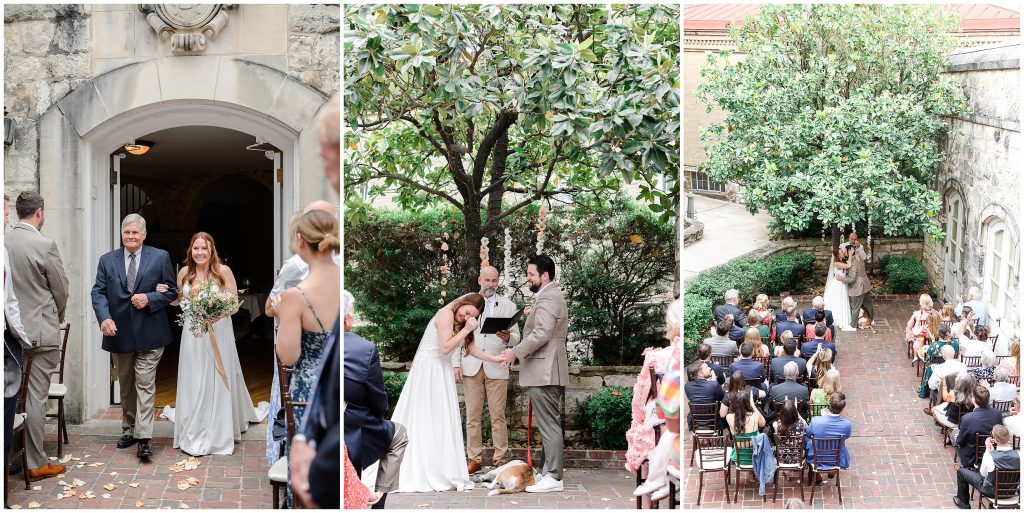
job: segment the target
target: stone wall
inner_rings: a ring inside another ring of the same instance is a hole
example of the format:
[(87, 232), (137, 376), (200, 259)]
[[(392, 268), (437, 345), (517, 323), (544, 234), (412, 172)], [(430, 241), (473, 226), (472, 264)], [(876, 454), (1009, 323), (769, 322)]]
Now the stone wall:
[[(831, 257), (831, 238), (823, 241), (819, 238), (811, 239), (792, 239), (773, 241), (762, 247), (734, 259), (747, 258), (764, 259), (783, 252), (800, 251), (814, 254), (815, 260), (813, 271), (824, 276), (827, 272)], [(880, 271), (877, 267), (878, 261), (885, 255), (903, 256), (908, 255), (920, 257), (924, 248), (921, 238), (897, 238), (872, 238), (870, 260), (868, 264), (868, 273), (874, 273)], [(864, 238), (861, 242), (866, 245), (868, 240)]]
[(288, 9), (288, 58), (287, 73), (331, 95), (339, 91), (340, 80), (340, 67), (339, 63), (340, 47), (340, 7), (336, 4), (321, 4), (309, 5), (289, 4)]
[[(966, 96), (971, 114), (963, 118), (951, 119), (943, 150), (946, 155), (934, 187), (943, 197), (943, 209), (940, 220), (945, 230), (948, 221), (951, 199), (958, 197), (966, 206), (965, 257), (963, 267), (957, 274), (961, 293), (971, 286), (981, 286), (985, 273), (986, 247), (989, 227), (996, 221), (1005, 221), (1017, 244), (1021, 240), (1019, 209), (1021, 148), (1019, 110), (1019, 67), (1020, 45), (1003, 43), (978, 48), (952, 55), (945, 75), (959, 83)], [(924, 245), (924, 257), (936, 291), (953, 288), (945, 279), (945, 244), (928, 241)]]
[[(565, 440), (567, 444), (580, 442), (583, 438), (576, 421), (577, 410), (576, 401), (580, 401), (606, 387), (622, 387), (633, 389), (640, 367), (630, 366), (592, 366), (586, 367), (570, 366), (568, 383), (565, 396)], [(510, 445), (525, 445), (528, 414), (528, 399), (525, 392), (517, 387), (518, 379), (518, 370), (515, 366), (510, 374), (509, 397), (508, 403), (515, 414), (508, 417)], [(412, 363), (382, 362), (382, 368), (402, 374), (407, 374)], [(460, 402), (463, 406), (464, 419), (464, 403), (461, 385), (458, 385)]]

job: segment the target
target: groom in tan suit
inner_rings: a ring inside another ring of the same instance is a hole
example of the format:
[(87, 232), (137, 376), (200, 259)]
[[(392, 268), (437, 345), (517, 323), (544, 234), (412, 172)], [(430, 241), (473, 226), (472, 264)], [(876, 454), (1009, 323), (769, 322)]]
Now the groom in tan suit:
[(857, 326), (860, 310), (863, 306), (870, 319), (874, 319), (873, 304), (870, 296), (871, 284), (866, 269), (865, 261), (858, 251), (849, 252), (842, 248), (839, 254), (841, 258), (848, 256), (851, 267), (847, 272), (845, 278), (836, 278), (850, 286), (848, 292), (851, 311), (851, 327)]
[(21, 318), (28, 337), (37, 344), (29, 378), (26, 402), (28, 444), (26, 448), (30, 478), (34, 480), (58, 475), (66, 470), (65, 465), (50, 461), (43, 448), (43, 440), (45, 420), (44, 409), (49, 392), (51, 376), (57, 369), (60, 362), (60, 326), (63, 322), (69, 294), (67, 277), (55, 242), (45, 237), (40, 233), (45, 217), (43, 198), (35, 192), (25, 191), (18, 196), (15, 206), (19, 221), (5, 237), (5, 246), (8, 250), (14, 291), (19, 303)]
[(528, 389), (542, 439), (543, 457), (542, 477), (537, 483), (526, 488), (531, 493), (563, 491), (563, 452), (562, 407), (568, 376), (566, 345), (568, 322), (567, 306), (558, 283), (554, 281), (555, 275), (555, 265), (552, 259), (545, 255), (539, 255), (530, 259), (527, 273), (530, 289), (534, 294), (534, 302), (525, 323), (522, 340), (519, 344), (503, 353), (509, 362), (517, 358), (521, 361), (519, 373), (520, 386)]

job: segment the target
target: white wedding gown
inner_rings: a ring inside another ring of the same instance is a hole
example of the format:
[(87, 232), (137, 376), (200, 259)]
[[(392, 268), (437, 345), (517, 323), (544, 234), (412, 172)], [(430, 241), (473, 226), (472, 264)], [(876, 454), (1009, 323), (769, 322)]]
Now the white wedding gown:
[[(427, 325), (391, 420), (404, 426), (407, 432), (408, 440), (400, 470), (397, 492), (423, 492), (472, 489), (474, 485), (468, 475), (461, 414), (450, 355), (442, 352), (439, 346), (435, 315)], [(453, 350), (463, 350), (459, 346)]]
[[(188, 324), (183, 327), (180, 347), (174, 425), (173, 447), (195, 456), (215, 454), (220, 455), (233, 454), (234, 442), (241, 439), (241, 433), (246, 431), (250, 422), (260, 422), (245, 384), (237, 352), (231, 318), (224, 318), (213, 324), (212, 329), (216, 337), (220, 354), (231, 389), (227, 389), (216, 369), (209, 333), (199, 337), (191, 335)], [(189, 293), (189, 284), (183, 286), (183, 296)]]
[(834, 324), (841, 329), (851, 326), (851, 317), (848, 289), (848, 285), (836, 279), (837, 270), (833, 258), (830, 263), (825, 289), (823, 297), (825, 304), (825, 308), (832, 312)]

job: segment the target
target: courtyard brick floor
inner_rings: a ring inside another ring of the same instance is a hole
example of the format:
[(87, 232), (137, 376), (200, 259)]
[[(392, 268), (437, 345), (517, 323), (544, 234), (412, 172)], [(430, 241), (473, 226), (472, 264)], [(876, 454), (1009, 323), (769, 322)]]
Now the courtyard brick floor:
[[(8, 477), (10, 489), (9, 504), (16, 508), (28, 509), (37, 502), (41, 508), (68, 509), (197, 509), (202, 508), (271, 509), (272, 495), (267, 475), (265, 444), (266, 424), (251, 424), (231, 456), (208, 456), (197, 458), (199, 465), (197, 469), (174, 472), (169, 468), (178, 462), (188, 460), (189, 456), (172, 447), (173, 424), (159, 420), (154, 425), (153, 456), (148, 463), (141, 463), (136, 456), (137, 445), (126, 449), (116, 449), (116, 442), (120, 434), (119, 409), (114, 408), (81, 425), (69, 426), (70, 444), (65, 446), (65, 457), (80, 458), (66, 461), (67, 469), (63, 477), (53, 477), (31, 483), (37, 489), (27, 490), (21, 474)], [(55, 425), (51, 423), (47, 428), (45, 449), (52, 456), (57, 455)], [(58, 499), (59, 494), (66, 493), (61, 481), (74, 486), (75, 496)], [(179, 483), (195, 478), (186, 490), (179, 489)], [(83, 498), (90, 492), (94, 498)]]
[[(952, 497), (956, 492), (956, 468), (952, 447), (943, 448), (941, 435), (932, 418), (921, 411), (928, 400), (917, 398), (916, 390), (920, 381), (906, 356), (906, 347), (903, 336), (906, 321), (917, 305), (917, 301), (876, 302), (875, 331), (842, 332), (837, 343), (843, 390), (847, 397), (848, 405), (843, 415), (853, 421), (853, 437), (846, 442), (851, 458), (851, 469), (842, 472), (843, 501), (841, 505), (833, 480), (816, 490), (813, 508), (954, 508)], [(683, 455), (686, 467), (683, 498), (683, 508), (782, 508), (786, 499), (801, 496), (794, 478), (783, 478), (777, 504), (771, 501), (772, 485), (767, 490), (767, 502), (763, 504), (756, 485), (741, 485), (737, 503), (726, 504), (722, 474), (709, 474), (705, 479), (701, 505), (697, 507), (698, 473), (689, 463), (692, 438), (685, 435)], [(734, 493), (735, 475), (734, 470), (729, 494)], [(811, 489), (804, 487), (809, 500)]]

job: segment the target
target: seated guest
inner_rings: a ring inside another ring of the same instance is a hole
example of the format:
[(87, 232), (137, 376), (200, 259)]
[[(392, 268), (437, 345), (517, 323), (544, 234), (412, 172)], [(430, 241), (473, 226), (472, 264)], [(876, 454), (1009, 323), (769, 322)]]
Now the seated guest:
[(955, 314), (953, 305), (949, 303), (945, 303), (942, 308), (940, 314), (940, 318), (942, 322), (950, 323), (950, 326), (958, 320)]
[[(808, 389), (805, 385), (799, 384), (796, 380), (801, 376), (796, 362), (789, 362), (785, 364), (783, 374), (785, 381), (771, 387), (768, 395), (769, 405), (789, 399), (798, 401), (801, 415), (806, 416), (809, 397)], [(772, 407), (769, 421), (773, 419), (775, 414), (774, 409), (774, 405)]]
[(990, 398), (988, 388), (977, 386), (974, 393), (974, 410), (962, 416), (959, 428), (959, 432), (954, 443), (960, 459), (961, 467), (972, 468), (976, 465), (975, 454), (976, 434), (991, 434), (994, 426), (1002, 423), (1002, 412), (990, 407)]
[(950, 373), (958, 374), (967, 370), (965, 365), (956, 357), (953, 345), (946, 345), (941, 348), (941, 356), (943, 360), (941, 364), (934, 364), (930, 367), (932, 371), (928, 384), (931, 390), (938, 390), (940, 380)]
[(826, 341), (824, 336), (827, 331), (827, 327), (822, 323), (816, 323), (814, 327), (815, 338), (806, 342), (801, 345), (801, 355), (808, 358), (816, 352), (819, 346), (832, 350), (832, 360), (834, 364), (837, 360), (837, 352), (836, 345), (832, 342)]
[(950, 347), (954, 355), (959, 352), (959, 343), (957, 339), (949, 339), (950, 331), (947, 326), (941, 325), (938, 329), (938, 340), (924, 347), (925, 351), (922, 357), (925, 366), (925, 370), (922, 376), (919, 387), (918, 394), (920, 398), (925, 398), (929, 396), (930, 390), (936, 390), (930, 387), (930, 382), (933, 375), (933, 368), (945, 361), (942, 355), (945, 347)]
[(953, 499), (954, 504), (961, 509), (970, 509), (970, 486), (974, 486), (985, 497), (994, 498), (994, 469), (1002, 470), (1020, 470), (1020, 458), (1019, 451), (1015, 451), (1010, 444), (1010, 433), (1004, 425), (995, 425), (992, 429), (992, 437), (986, 440), (987, 448), (978, 471), (976, 472), (968, 468), (962, 467), (957, 470), (957, 494)]
[[(756, 406), (753, 397), (740, 391), (736, 393), (730, 393), (729, 410), (726, 416), (726, 421), (733, 436), (740, 435), (758, 435), (766, 425), (766, 421)], [(747, 479), (747, 483), (754, 483), (756, 479), (751, 472)], [(733, 452), (733, 463), (737, 453)]]
[(804, 326), (797, 315), (795, 306), (790, 306), (785, 311), (785, 319), (776, 324), (776, 333), (780, 334), (785, 331), (790, 331), (795, 336), (804, 334)]
[(819, 313), (823, 315), (823, 319), (827, 326), (831, 329), (834, 323), (831, 310), (825, 309), (825, 303), (822, 296), (817, 296), (812, 299), (812, 307), (804, 310), (803, 313), (803, 322), (809, 324), (814, 320), (816, 321)]
[(914, 348), (915, 352), (919, 351), (922, 345), (928, 325), (928, 318), (933, 310), (933, 302), (931, 298), (928, 294), (921, 294), (919, 298), (919, 309), (914, 311), (907, 323), (905, 331), (905, 341), (914, 341)]
[(981, 366), (968, 369), (971, 374), (979, 384), (985, 383), (990, 384), (994, 379), (994, 372), (998, 364), (998, 359), (992, 351), (987, 349), (981, 353)]
[(961, 373), (955, 375), (951, 374), (946, 376), (942, 381), (942, 395), (943, 403), (931, 409), (936, 421), (949, 428), (957, 428), (962, 415), (973, 409), (973, 400), (976, 383), (969, 373)]
[(698, 346), (696, 353), (697, 359), (707, 364), (714, 374), (719, 385), (725, 385), (725, 373), (719, 364), (711, 360), (712, 350), (711, 346), (705, 343), (703, 343)]
[(708, 344), (712, 350), (712, 356), (732, 356), (738, 354), (737, 344), (728, 337), (729, 332), (733, 325), (733, 321), (730, 316), (716, 323), (712, 330), (712, 337), (705, 339), (703, 343)]
[(747, 385), (741, 371), (736, 371), (730, 375), (727, 383), (725, 387), (725, 395), (722, 399), (722, 403), (719, 414), (724, 419), (729, 412), (730, 398), (737, 394), (744, 396), (749, 395), (752, 400), (759, 401), (763, 400), (767, 395), (765, 391), (757, 388), (751, 387)]
[(759, 331), (755, 328), (751, 327), (746, 329), (746, 333), (744, 338), (744, 342), (750, 342), (753, 347), (753, 351), (752, 358), (764, 358), (770, 356), (769, 348), (763, 344)]
[(839, 370), (835, 368), (831, 368), (821, 376), (817, 383), (818, 388), (811, 391), (809, 398), (810, 404), (819, 405), (825, 405), (829, 404), (832, 397), (841, 392), (840, 375)]
[(959, 339), (976, 338), (975, 335), (974, 310), (969, 306), (964, 306), (962, 309), (961, 320), (952, 326), (952, 332), (954, 337)]
[(772, 425), (772, 431), (775, 436), (805, 436), (807, 428), (807, 423), (801, 415), (796, 405), (796, 401), (787, 398), (783, 403), (781, 408), (776, 414), (777, 418)]
[[(819, 311), (815, 311), (816, 315), (811, 322), (808, 322), (805, 326), (804, 340), (809, 340), (813, 339), (817, 336), (815, 330), (815, 326), (818, 324), (825, 324), (824, 319), (824, 314)], [(826, 328), (824, 334), (821, 338), (828, 342), (833, 342), (833, 328), (826, 325)]]
[(795, 363), (798, 369), (799, 375), (806, 378), (807, 374), (806, 360), (797, 355), (797, 344), (795, 339), (789, 337), (783, 339), (783, 343), (779, 346), (784, 352), (782, 356), (777, 356), (771, 360), (771, 370), (773, 376), (784, 376), (784, 366), (789, 363)]
[(968, 297), (965, 303), (962, 297), (957, 297), (957, 304), (954, 309), (955, 314), (962, 319), (964, 316), (963, 309), (968, 307), (972, 309), (979, 325), (989, 325), (986, 300), (983, 299), (981, 290), (977, 287), (971, 287), (968, 292)]
[(832, 360), (832, 351), (827, 348), (823, 347), (813, 354), (807, 362), (807, 368), (808, 376), (812, 377), (815, 383), (821, 382), (828, 371), (833, 369)]
[[(775, 322), (781, 322), (786, 320), (786, 312), (791, 306), (796, 314), (797, 320), (800, 324), (803, 324), (803, 320), (797, 309), (797, 302), (790, 296), (786, 296), (781, 303), (781, 308), (775, 315)], [(798, 331), (793, 333), (800, 333)]]
[(1021, 418), (1020, 411), (1020, 399), (1015, 397), (1013, 405), (1008, 416), (1004, 416), (1003, 421), (1003, 425), (1006, 426), (1009, 431), (1011, 436), (1015, 436), (1020, 437), (1024, 436), (1024, 419)]
[(1010, 339), (1008, 346), (1009, 354), (1010, 358), (1002, 358), (999, 364), (999, 366), (1007, 369), (1010, 375), (1019, 375), (1020, 361), (1020, 342), (1018, 337), (1015, 336)]
[(768, 325), (760, 323), (759, 313), (753, 308), (748, 311), (747, 322), (748, 329), (751, 328), (756, 328), (758, 331), (760, 336), (766, 339), (770, 336), (770, 329)]
[[(705, 362), (698, 360), (687, 366), (687, 383), (683, 386), (689, 404), (709, 404), (720, 402), (725, 395), (723, 390), (714, 379), (713, 373)], [(692, 415), (688, 413), (687, 423), (691, 431), (695, 429), (693, 424)], [(697, 426), (701, 428), (708, 428), (711, 426)]]
[[(814, 451), (812, 438), (844, 438), (840, 453), (840, 469), (849, 469), (850, 457), (844, 440), (852, 437), (852, 422), (840, 416), (846, 405), (846, 399), (844, 393), (836, 393), (830, 399), (828, 408), (822, 411), (822, 415), (814, 417), (811, 421), (806, 433), (806, 446), (808, 463), (812, 463)], [(820, 467), (816, 470), (831, 470), (826, 467)]]
[(994, 383), (989, 387), (990, 400), (1001, 402), (1011, 401), (1017, 398), (1018, 394), (1016, 386), (1007, 382), (1008, 372), (1005, 368), (998, 368), (993, 372)]
[(730, 289), (725, 292), (725, 303), (716, 307), (714, 311), (715, 321), (718, 322), (725, 318), (726, 315), (732, 315), (736, 325), (741, 328), (745, 327), (745, 322), (746, 318), (738, 305), (739, 301), (738, 291), (735, 289)]
[(769, 297), (765, 294), (757, 294), (752, 310), (757, 311), (758, 323), (766, 326), (770, 324), (773, 316), (769, 306)]
[[(991, 344), (988, 340), (987, 333), (987, 328), (983, 326), (979, 326), (976, 331), (975, 338), (961, 338), (958, 340), (959, 344), (959, 351), (961, 356), (980, 356), (986, 350), (991, 350)], [(981, 334), (984, 330), (984, 336)]]
[(743, 375), (744, 379), (760, 379), (763, 381), (765, 377), (764, 367), (762, 363), (751, 359), (753, 351), (753, 345), (748, 342), (744, 342), (740, 347), (740, 357), (731, 364), (728, 369), (729, 374), (733, 375), (736, 371), (740, 371)]
[(742, 343), (746, 335), (746, 328), (740, 326), (736, 324), (735, 320), (732, 314), (727, 314), (725, 319), (734, 322), (728, 332), (728, 338), (738, 345)]

